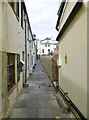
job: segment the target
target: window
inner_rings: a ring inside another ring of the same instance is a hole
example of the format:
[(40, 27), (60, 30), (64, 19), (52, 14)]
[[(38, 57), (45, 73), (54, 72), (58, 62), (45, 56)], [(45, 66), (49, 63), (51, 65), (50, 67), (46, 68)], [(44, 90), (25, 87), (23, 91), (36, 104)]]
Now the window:
[(44, 49), (42, 49), (42, 53), (44, 53)]
[(23, 6), (23, 2), (21, 2), (21, 26), (23, 29), (24, 17), (24, 13)]
[(47, 47), (47, 45), (44, 46)]
[(47, 46), (50, 47), (50, 45)]
[(16, 2), (16, 13), (18, 20), (19, 18), (19, 2)]
[(14, 12), (15, 12), (15, 2), (14, 2), (10, 0), (9, 0), (9, 4), (10, 4)]
[(19, 20), (19, 0), (14, 1), (16, 0), (11, 1), (13, 0), (9, 0), (9, 4), (10, 4), (18, 20)]
[(50, 53), (50, 49), (48, 49), (48, 53)]
[(7, 78), (8, 82), (7, 80), (8, 87), (8, 91), (12, 88), (15, 83), (15, 55), (11, 53), (8, 53), (7, 56)]
[(19, 67), (20, 59), (20, 55), (18, 53), (17, 58), (17, 80), (19, 83), (20, 79), (20, 74)]

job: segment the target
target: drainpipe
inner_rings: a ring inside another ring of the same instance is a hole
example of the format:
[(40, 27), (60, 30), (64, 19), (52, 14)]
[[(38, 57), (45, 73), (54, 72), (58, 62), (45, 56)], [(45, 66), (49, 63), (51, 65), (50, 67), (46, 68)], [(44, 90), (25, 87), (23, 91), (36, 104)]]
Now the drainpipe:
[[(78, 119), (75, 113), (76, 112), (81, 119), (82, 120), (87, 120), (84, 115), (83, 115), (72, 101), (68, 96), (68, 93), (63, 91), (63, 89), (59, 86), (57, 89), (60, 93), (62, 97), (67, 104), (69, 107), (70, 105), (70, 108), (72, 112), (75, 116), (76, 119)], [(75, 111), (75, 112), (74, 113), (74, 111)]]
[(25, 20), (24, 18), (25, 24), (25, 84), (27, 81), (27, 46), (26, 33), (26, 14), (25, 16)]

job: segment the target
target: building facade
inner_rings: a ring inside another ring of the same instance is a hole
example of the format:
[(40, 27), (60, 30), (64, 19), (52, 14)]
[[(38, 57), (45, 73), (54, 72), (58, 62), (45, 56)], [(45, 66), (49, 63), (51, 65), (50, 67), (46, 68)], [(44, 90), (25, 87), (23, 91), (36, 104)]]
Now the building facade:
[(54, 50), (57, 46), (58, 42), (54, 40), (52, 40), (52, 39), (47, 37), (46, 39), (40, 41), (40, 50), (39, 48), (40, 52), (41, 55), (46, 55), (53, 54)]
[(24, 84), (26, 84), (28, 76), (29, 76), (29, 70), (32, 65), (31, 59), (32, 53), (31, 49), (32, 33), (28, 16), (26, 8), (24, 1), (21, 0), (13, 2), (9, 1), (9, 2), (5, 0), (5, 3), (4, 1), (0, 1), (0, 118), (4, 118), (7, 117), (12, 107), (16, 100), (16, 98), (19, 92), (22, 88)]
[(32, 47), (32, 70), (34, 68), (36, 64), (37, 54), (37, 41), (36, 36), (37, 35), (33, 34), (33, 38)]
[(37, 55), (40, 56), (41, 52), (41, 46), (40, 42), (41, 42), (38, 38), (37, 40)]
[(56, 40), (59, 41), (59, 58), (58, 62), (59, 70), (59, 85), (62, 90), (66, 93), (68, 94), (68, 96), (71, 100), (70, 105), (73, 101), (73, 103), (77, 108), (75, 109), (79, 112), (79, 111), (82, 113), (79, 113), (81, 117), (84, 118), (89, 118), (89, 115), (87, 109), (88, 103), (87, 99), (88, 95), (87, 84), (87, 74), (88, 76), (87, 69), (87, 56), (88, 58), (87, 51), (87, 47), (88, 49), (87, 42), (87, 20), (87, 16), (89, 13), (89, 9), (88, 2), (78, 1), (70, 2), (72, 1), (68, 2), (65, 0), (62, 2), (61, 2), (58, 13), (58, 18), (56, 28), (59, 32), (59, 33)]

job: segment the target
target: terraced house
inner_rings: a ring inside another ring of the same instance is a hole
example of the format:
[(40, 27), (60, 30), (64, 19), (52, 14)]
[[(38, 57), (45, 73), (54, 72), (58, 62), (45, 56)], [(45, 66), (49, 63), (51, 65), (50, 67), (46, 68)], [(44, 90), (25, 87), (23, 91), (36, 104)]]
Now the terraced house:
[(32, 52), (31, 50), (33, 38), (30, 24), (26, 8), (24, 1), (20, 0), (14, 0), (13, 2), (10, 0), (5, 0), (5, 2), (2, 0), (0, 0), (0, 118), (4, 118), (7, 117), (8, 114), (16, 100), (16, 98), (20, 90), (22, 89), (23, 85), (27, 83), (27, 79), (29, 76), (29, 70), (31, 66), (32, 68)]
[[(89, 113), (88, 115), (89, 110), (87, 111), (88, 102), (87, 100), (89, 93), (87, 86), (88, 78), (87, 79), (88, 73), (87, 69), (88, 65), (87, 58), (89, 58), (89, 55), (87, 54), (88, 46), (88, 30), (88, 22), (89, 6), (89, 2), (87, 1), (79, 0), (81, 1), (75, 0), (77, 1), (71, 1), (63, 0), (60, 5), (58, 13), (58, 18), (56, 26), (56, 28), (59, 32), (57, 37), (56, 40), (59, 41), (59, 59), (58, 63), (59, 69), (59, 87), (61, 92), (62, 90), (62, 96), (63, 94), (65, 98), (67, 103), (72, 107), (72, 110), (77, 111), (78, 114), (83, 120), (85, 116), (85, 118), (89, 118)], [(75, 115), (77, 115), (76, 113), (75, 113), (74, 111)]]

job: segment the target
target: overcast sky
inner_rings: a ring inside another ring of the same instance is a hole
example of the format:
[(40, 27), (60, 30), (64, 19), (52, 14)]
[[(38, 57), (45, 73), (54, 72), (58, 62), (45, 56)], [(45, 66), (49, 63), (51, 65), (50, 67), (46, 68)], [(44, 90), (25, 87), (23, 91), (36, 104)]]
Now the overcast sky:
[(59, 3), (58, 1), (60, 0), (25, 0), (25, 2), (27, 10), (28, 13), (31, 26), (32, 32), (35, 33), (37, 38), (40, 39), (45, 39), (47, 37), (51, 37), (52, 35), (52, 38), (56, 39), (58, 33), (55, 28), (57, 20), (57, 12), (59, 7)]

